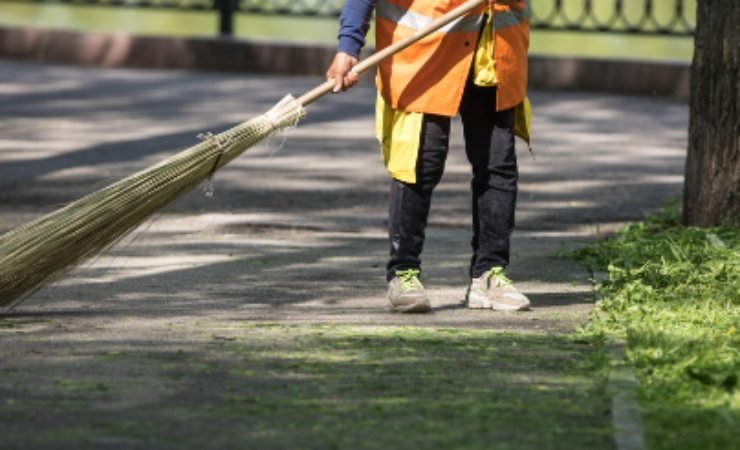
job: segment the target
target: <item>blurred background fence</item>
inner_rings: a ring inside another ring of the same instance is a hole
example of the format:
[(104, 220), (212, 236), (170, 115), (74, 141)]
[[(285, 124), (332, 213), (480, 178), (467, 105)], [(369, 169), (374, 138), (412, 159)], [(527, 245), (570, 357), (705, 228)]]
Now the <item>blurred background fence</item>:
[[(690, 36), (694, 33), (696, 0), (531, 0), (533, 29), (579, 32), (595, 32), (658, 35)], [(300, 17), (337, 17), (345, 0), (13, 0), (12, 3), (60, 3), (68, 5), (194, 11), (212, 10), (218, 14), (219, 32), (223, 35), (234, 34), (235, 15), (242, 14), (276, 15)]]

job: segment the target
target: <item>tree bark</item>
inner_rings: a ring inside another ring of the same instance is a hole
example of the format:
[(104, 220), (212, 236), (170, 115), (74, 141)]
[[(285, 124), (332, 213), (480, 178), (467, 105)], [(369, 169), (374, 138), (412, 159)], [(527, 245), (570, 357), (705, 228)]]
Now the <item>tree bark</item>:
[(685, 225), (705, 227), (724, 225), (738, 225), (740, 221), (740, 118), (737, 114), (740, 110), (740, 0), (702, 0), (698, 2), (694, 57), (691, 72), (691, 84), (689, 142), (685, 174), (683, 220)]

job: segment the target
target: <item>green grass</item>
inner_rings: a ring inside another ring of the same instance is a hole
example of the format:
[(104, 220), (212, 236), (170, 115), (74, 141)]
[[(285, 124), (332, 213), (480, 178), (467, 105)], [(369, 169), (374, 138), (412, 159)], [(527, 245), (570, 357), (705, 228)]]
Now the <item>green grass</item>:
[[(294, 447), (298, 442), (318, 448), (599, 448), (610, 445), (611, 432), (607, 400), (603, 394), (603, 375), (593, 346), (561, 337), (491, 333), (487, 331), (430, 329), (405, 327), (371, 328), (320, 326), (273, 327), (246, 326), (246, 338), (215, 342), (226, 351), (232, 364), (220, 395), (204, 405), (210, 416), (251, 423), (247, 436), (254, 446)], [(290, 433), (276, 423), (289, 424)]]
[(180, 448), (196, 448), (509, 449), (612, 449), (612, 431), (602, 352), (592, 342), (565, 336), (501, 333), (484, 330), (314, 325), (234, 324), (203, 322), (186, 330), (182, 337), (190, 343), (183, 359), (168, 340), (162, 348), (154, 340), (122, 350), (122, 342), (79, 350), (69, 361), (56, 360), (50, 369), (35, 371), (32, 381), (23, 373), (6, 374), (3, 382), (16, 388), (0, 410), (0, 423), (15, 424), (3, 438), (11, 448), (52, 445), (73, 448), (80, 444), (113, 442), (125, 447), (139, 448), (161, 443)]
[(740, 369), (740, 228), (697, 229), (679, 226), (679, 209), (674, 205), (643, 222), (627, 226), (608, 241), (576, 252), (576, 256), (596, 269), (608, 272), (608, 280), (597, 286), (602, 299), (592, 320), (584, 332), (591, 336), (626, 340), (628, 358), (636, 368), (650, 449), (730, 449), (740, 442), (740, 388), (737, 383)]

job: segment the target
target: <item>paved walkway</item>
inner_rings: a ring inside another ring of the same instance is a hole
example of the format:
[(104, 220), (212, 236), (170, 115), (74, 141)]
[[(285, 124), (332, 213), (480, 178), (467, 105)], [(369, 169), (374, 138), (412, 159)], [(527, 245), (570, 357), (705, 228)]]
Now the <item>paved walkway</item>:
[[(372, 134), (374, 89), (368, 81), (353, 91), (325, 98), (310, 107), (307, 118), (294, 130), (271, 138), (216, 175), (212, 197), (196, 191), (167, 210), (129, 240), (59, 283), (34, 295), (15, 311), (14, 315), (75, 318), (70, 324), (129, 334), (157, 328), (159, 321), (209, 319), (326, 323), (403, 324), (524, 330), (567, 330), (583, 319), (592, 305), (587, 271), (575, 263), (550, 258), (558, 249), (586, 241), (627, 221), (634, 220), (680, 194), (687, 123), (687, 106), (670, 100), (571, 93), (533, 92), (535, 160), (520, 146), (521, 187), (510, 274), (533, 300), (534, 312), (512, 315), (468, 311), (458, 306), (464, 295), (469, 247), (469, 170), (463, 154), (459, 121), (454, 121), (452, 149), (444, 179), (435, 194), (424, 257), (425, 280), (435, 307), (434, 315), (411, 316), (387, 314), (383, 270), (387, 248), (385, 236), (387, 178)], [(287, 92), (299, 94), (319, 83), (320, 79), (196, 73), (117, 71), (37, 65), (0, 61), (0, 230), (6, 230), (193, 144), (199, 132), (220, 130), (265, 111)]]
[[(230, 448), (249, 443), (261, 448), (398, 448), (409, 433), (427, 448), (440, 436), (418, 431), (423, 425), (438, 431), (449, 425), (451, 407), (462, 424), (443, 437), (470, 444), (469, 437), (498, 443), (498, 448), (608, 448), (610, 428), (602, 382), (586, 367), (594, 349), (557, 336), (584, 322), (593, 304), (588, 272), (577, 263), (550, 258), (557, 250), (587, 242), (625, 222), (635, 220), (680, 193), (687, 123), (687, 106), (669, 100), (570, 93), (533, 92), (536, 160), (520, 151), (521, 189), (510, 274), (533, 301), (534, 311), (514, 315), (462, 308), (469, 254), (469, 169), (463, 154), (458, 121), (445, 176), (435, 195), (424, 258), (425, 279), (435, 308), (433, 315), (400, 315), (387, 313), (383, 267), (386, 259), (385, 208), (388, 183), (372, 133), (374, 90), (367, 82), (351, 92), (326, 98), (312, 106), (300, 126), (253, 149), (216, 175), (213, 196), (195, 192), (173, 205), (119, 246), (0, 317), (0, 431), (10, 448)], [(0, 62), (0, 232), (9, 229), (194, 144), (200, 132), (217, 131), (264, 112), (287, 92), (299, 94), (319, 83), (318, 79), (193, 73), (114, 71)], [(289, 327), (285, 324), (353, 324), (373, 327)], [(376, 325), (412, 325), (420, 328), (389, 328)], [(488, 333), (470, 329), (519, 332), (514, 334)], [(439, 412), (427, 409), (441, 398)], [(475, 428), (486, 417), (495, 421)], [(426, 327), (449, 328), (429, 333)]]

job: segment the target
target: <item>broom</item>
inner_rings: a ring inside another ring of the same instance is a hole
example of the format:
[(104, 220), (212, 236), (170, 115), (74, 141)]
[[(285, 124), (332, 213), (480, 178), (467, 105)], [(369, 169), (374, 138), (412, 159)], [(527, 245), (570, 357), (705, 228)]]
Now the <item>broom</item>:
[[(154, 214), (210, 177), (219, 169), (248, 149), (277, 130), (294, 125), (305, 115), (304, 107), (332, 90), (335, 81), (329, 80), (296, 99), (289, 95), (272, 107), (267, 113), (215, 135), (208, 134), (200, 143), (165, 160), (106, 187), (81, 198), (56, 211), (10, 231), (0, 237), (0, 308), (13, 308), (29, 295), (91, 257), (111, 246)], [(487, 0), (471, 0), (432, 22), (426, 27), (411, 36), (383, 49), (354, 67), (351, 72), (360, 74), (415, 42), (461, 17)]]

